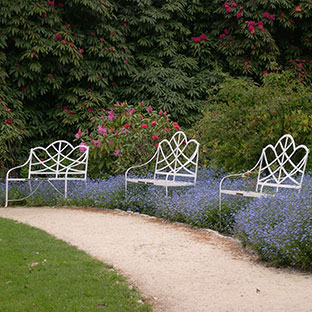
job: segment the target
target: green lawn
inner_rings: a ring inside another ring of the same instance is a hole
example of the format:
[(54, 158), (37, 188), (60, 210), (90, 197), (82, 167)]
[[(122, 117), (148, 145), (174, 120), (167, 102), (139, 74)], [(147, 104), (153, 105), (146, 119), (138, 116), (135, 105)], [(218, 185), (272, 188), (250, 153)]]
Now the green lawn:
[(128, 311), (151, 311), (151, 307), (145, 303), (136, 290), (129, 286), (123, 277), (116, 273), (112, 267), (92, 258), (85, 253), (76, 249), (38, 229), (9, 220), (0, 218), (0, 311), (16, 312), (21, 311), (51, 311), (55, 312), (64, 311), (113, 311), (117, 312)]

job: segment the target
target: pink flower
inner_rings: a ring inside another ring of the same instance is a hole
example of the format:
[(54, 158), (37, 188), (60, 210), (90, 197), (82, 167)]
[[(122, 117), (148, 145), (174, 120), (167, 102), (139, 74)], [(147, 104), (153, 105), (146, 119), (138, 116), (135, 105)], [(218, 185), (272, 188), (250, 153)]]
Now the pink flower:
[(12, 124), (13, 120), (11, 119), (6, 119), (5, 122), (9, 124)]
[(156, 121), (152, 121), (151, 124), (151, 126), (155, 126), (156, 125)]
[(135, 111), (133, 107), (130, 111), (129, 108), (127, 111), (129, 114), (130, 115), (134, 114)]
[(55, 36), (57, 40), (61, 40), (62, 39), (62, 35), (60, 34), (56, 34)]
[(152, 108), (150, 104), (146, 110), (148, 113), (151, 113), (153, 109)]
[(222, 39), (226, 38), (225, 37), (225, 34), (220, 34), (219, 38)]
[(258, 26), (259, 30), (263, 30), (263, 22), (262, 21), (258, 21)]
[(54, 7), (55, 4), (54, 1), (48, 1), (48, 6), (53, 7)]
[(79, 145), (79, 149), (81, 153), (82, 153), (86, 152), (87, 148), (85, 147), (89, 146), (84, 142), (81, 142)]
[(45, 14), (44, 12), (42, 15), (42, 18), (46, 18), (47, 16), (46, 12)]
[(130, 124), (126, 124), (122, 127), (125, 128), (129, 128), (130, 126)]
[(117, 118), (118, 117), (114, 115), (114, 112), (112, 108), (110, 108), (110, 111), (108, 113), (108, 118), (111, 122), (112, 120)]
[(236, 15), (237, 19), (241, 18), (242, 16), (242, 15), (239, 11)]
[(92, 108), (88, 108), (87, 110), (90, 114), (91, 112), (92, 114), (93, 110)]
[(142, 123), (141, 128), (147, 128), (147, 124), (143, 124)]
[(201, 40), (206, 40), (207, 38), (206, 34), (202, 34), (200, 37)]
[(102, 134), (102, 135), (106, 136), (107, 128), (106, 128), (101, 125), (99, 125), (97, 129), (98, 133)]
[(237, 5), (237, 3), (233, 1), (231, 4), (231, 7), (236, 7)]
[(80, 131), (82, 130), (79, 128), (77, 133), (75, 135), (76, 138), (80, 138), (80, 137), (85, 135), (85, 133)]
[(172, 124), (176, 130), (179, 130), (180, 128), (178, 124), (176, 123), (178, 122), (173, 122)]
[(229, 34), (229, 30), (228, 29), (224, 29), (224, 34), (227, 35)]
[(274, 14), (270, 15), (268, 12), (264, 12), (263, 14), (263, 18), (264, 17), (268, 19), (275, 20), (275, 15)]
[(160, 138), (156, 135), (153, 135), (152, 138), (152, 140), (158, 140)]
[(268, 70), (266, 70), (262, 72), (262, 75), (268, 74)]
[(145, 103), (143, 102), (145, 101), (141, 101), (141, 104), (143, 107)]
[(171, 131), (167, 128), (165, 128), (164, 131), (169, 132)]
[(200, 37), (193, 37), (190, 39), (192, 39), (194, 43), (198, 43), (202, 40), (201, 39)]
[(143, 116), (141, 116), (140, 118), (141, 122), (143, 120)]
[(119, 157), (123, 156), (122, 155), (120, 152), (120, 150), (118, 146), (114, 152), (113, 151), (114, 156)]
[(78, 51), (81, 55), (84, 51), (84, 50), (80, 48), (78, 48)]
[(93, 138), (92, 142), (93, 146), (97, 147), (101, 147), (102, 146), (102, 142), (98, 139), (99, 140), (94, 140)]

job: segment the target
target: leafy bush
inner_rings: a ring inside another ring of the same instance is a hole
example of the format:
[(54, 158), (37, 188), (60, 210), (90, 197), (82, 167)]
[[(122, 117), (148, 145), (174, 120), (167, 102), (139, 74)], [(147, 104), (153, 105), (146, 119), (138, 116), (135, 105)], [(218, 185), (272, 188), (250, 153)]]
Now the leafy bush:
[(207, 99), (209, 88), (223, 81), (223, 72), (229, 72), (232, 76), (243, 75), (259, 81), (263, 74), (281, 69), (291, 69), (299, 79), (311, 81), (312, 65), (311, 55), (312, 43), (311, 4), (307, 2), (296, 5), (291, 0), (259, 1), (190, 1), (184, 0), (168, 1), (134, 0), (129, 4), (119, 0), (108, 1), (96, 0), (51, 1), (43, 0), (14, 1), (2, 0), (0, 8), (0, 126), (1, 168), (7, 168), (24, 160), (30, 147), (45, 145), (60, 138), (70, 140), (74, 138), (74, 131), (79, 128), (87, 129), (98, 108), (106, 109), (118, 99), (128, 99), (130, 104), (134, 105), (143, 98), (156, 109), (166, 111), (180, 124), (190, 127), (198, 119)]
[(250, 201), (246, 208), (239, 211), (236, 216), (236, 233), (243, 242), (250, 246), (257, 252), (261, 259), (268, 261), (276, 265), (281, 265), (296, 266), (302, 269), (312, 269), (312, 210), (311, 201), (312, 191), (311, 176), (307, 176), (305, 180), (307, 184), (301, 193), (295, 193), (292, 191), (285, 191), (273, 197), (262, 198), (259, 200)]
[(230, 73), (235, 76), (240, 75), (250, 76), (259, 81), (260, 77), (264, 74), (270, 72), (274, 72), (279, 69), (292, 69), (299, 78), (304, 78), (311, 82), (312, 76), (312, 61), (311, 57), (312, 41), (311, 35), (312, 31), (312, 25), (310, 21), (312, 14), (312, 6), (310, 2), (301, 2), (296, 4), (291, 0), (280, 0), (268, 1), (264, 0), (256, 1), (232, 1), (217, 0), (213, 1), (216, 6), (215, 13), (217, 13), (211, 34), (219, 37), (218, 49), (227, 63), (227, 67)]
[(80, 127), (76, 135), (83, 143), (90, 146), (89, 176), (93, 177), (99, 177), (104, 175), (124, 173), (126, 169), (133, 165), (142, 164), (151, 158), (155, 152), (159, 141), (166, 138), (168, 139), (179, 129), (179, 125), (175, 122), (170, 122), (167, 113), (162, 111), (157, 112), (149, 105), (148, 107), (143, 101), (134, 107), (124, 102), (120, 103), (116, 102), (113, 107), (108, 110), (101, 110), (99, 116), (92, 119), (93, 131), (81, 130)]
[[(275, 144), (280, 137), (287, 133), (291, 134), (298, 144), (304, 144), (312, 149), (312, 91), (310, 87), (295, 79), (288, 72), (265, 75), (263, 84), (259, 85), (250, 80), (242, 78), (237, 79), (228, 78), (225, 83), (221, 84), (218, 91), (210, 97), (203, 119), (196, 125), (198, 139), (203, 146), (201, 160), (210, 159), (210, 165), (214, 164), (228, 171), (248, 170), (255, 165), (261, 154), (261, 150), (268, 144)], [(310, 158), (308, 167), (311, 168), (312, 163)]]
[[(20, 151), (24, 148), (27, 152), (31, 146), (42, 146), (59, 138), (72, 140), (75, 130), (80, 125), (88, 124), (93, 109), (107, 106), (122, 89), (115, 86), (122, 85), (122, 81), (127, 75), (128, 68), (125, 62), (131, 63), (131, 54), (126, 44), (125, 33), (126, 29), (116, 17), (117, 4), (113, 2), (106, 2), (98, 0), (86, 1), (75, 0), (66, 2), (41, 0), (18, 1), (2, 0), (0, 8), (0, 78), (0, 106), (1, 130), (0, 137), (1, 159), (1, 166), (6, 168), (17, 162), (13, 154), (22, 157), (26, 154)], [(16, 142), (23, 142), (20, 146), (13, 146)], [(15, 148), (19, 147), (17, 154)]]
[(127, 24), (128, 30), (127, 39), (133, 48), (133, 52), (135, 64), (129, 71), (133, 83), (129, 84), (124, 98), (139, 100), (143, 98), (157, 109), (168, 111), (175, 120), (184, 125), (190, 126), (197, 118), (206, 101), (208, 88), (223, 80), (220, 62), (216, 52), (217, 48), (217, 37), (208, 35), (212, 28), (214, 5), (208, 1), (198, 1), (178, 0), (174, 1), (160, 0), (156, 1), (136, 0), (121, 10), (122, 18)]

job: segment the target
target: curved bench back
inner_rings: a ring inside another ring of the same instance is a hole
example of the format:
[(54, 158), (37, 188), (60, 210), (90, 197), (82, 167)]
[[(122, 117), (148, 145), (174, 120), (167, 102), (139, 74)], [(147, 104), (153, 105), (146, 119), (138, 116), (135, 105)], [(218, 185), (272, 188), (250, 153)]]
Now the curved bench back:
[(177, 131), (169, 141), (165, 139), (160, 142), (158, 146), (156, 158), (156, 163), (154, 175), (154, 179), (158, 175), (162, 176), (166, 175), (166, 179), (174, 180), (175, 181), (177, 177), (192, 179), (195, 184), (196, 180), (198, 167), (199, 144), (195, 139), (187, 140), (186, 135), (182, 131)]
[(59, 179), (86, 179), (87, 175), (88, 158), (89, 152), (89, 147), (85, 146), (83, 152), (79, 152), (79, 146), (74, 147), (67, 141), (60, 140), (52, 143), (47, 148), (40, 147), (32, 148), (30, 152), (30, 160), (28, 174), (28, 178), (36, 176), (41, 177), (45, 177)]
[(257, 186), (256, 190), (259, 191), (259, 188), (262, 188), (266, 186), (278, 188), (280, 187), (287, 188), (294, 188), (299, 189), (301, 188), (309, 152), (309, 149), (304, 145), (300, 145), (296, 147), (295, 141), (291, 135), (287, 134), (278, 140), (278, 141), (274, 146), (270, 144), (263, 149), (260, 159), (260, 164), (257, 182)]

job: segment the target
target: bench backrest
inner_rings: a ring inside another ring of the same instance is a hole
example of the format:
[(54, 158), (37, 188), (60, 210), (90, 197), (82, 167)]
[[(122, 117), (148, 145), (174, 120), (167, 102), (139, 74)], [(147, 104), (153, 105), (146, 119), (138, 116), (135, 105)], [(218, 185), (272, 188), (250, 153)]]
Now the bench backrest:
[(288, 134), (282, 136), (274, 146), (270, 144), (263, 149), (259, 162), (260, 162), (257, 183), (257, 191), (266, 186), (276, 188), (292, 188), (299, 189), (301, 188), (309, 152), (309, 149), (304, 145), (300, 145), (296, 147), (296, 145), (292, 136)]
[(166, 179), (173, 180), (175, 181), (178, 178), (185, 179), (192, 179), (195, 184), (197, 178), (198, 164), (199, 148), (199, 144), (195, 139), (187, 140), (186, 135), (181, 131), (177, 131), (169, 141), (166, 138), (159, 143), (156, 154), (156, 163), (155, 167), (154, 178), (165, 176)]
[(87, 178), (87, 171), (89, 150), (89, 146), (83, 146), (83, 150), (80, 146), (73, 147), (69, 142), (62, 140), (51, 143), (47, 148), (40, 147), (32, 148), (30, 152), (30, 159), (28, 173), (28, 178), (35, 177), (33, 176), (60, 179), (71, 179), (75, 180)]

